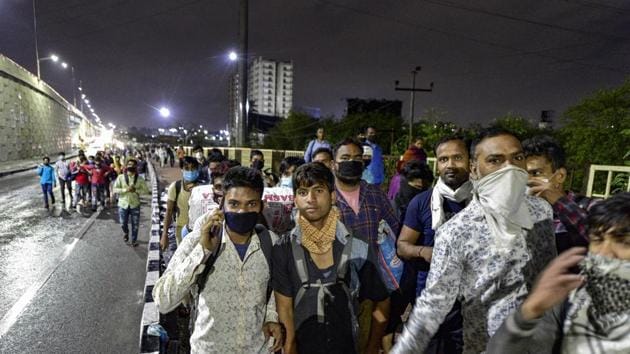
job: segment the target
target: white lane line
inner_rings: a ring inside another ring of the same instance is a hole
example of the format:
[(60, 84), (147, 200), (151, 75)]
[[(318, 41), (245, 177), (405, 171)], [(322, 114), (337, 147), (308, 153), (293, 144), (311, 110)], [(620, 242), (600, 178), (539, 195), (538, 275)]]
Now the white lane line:
[(66, 259), (74, 249), (76, 245), (96, 219), (102, 211), (100, 210), (93, 214), (75, 236), (75, 238), (72, 243), (65, 246), (63, 252), (56, 261), (56, 265), (50, 271), (29, 287), (2, 318), (0, 321), (0, 338), (2, 338), (11, 328), (14, 325), (21, 314), (31, 302), (39, 290), (43, 287), (58, 268)]

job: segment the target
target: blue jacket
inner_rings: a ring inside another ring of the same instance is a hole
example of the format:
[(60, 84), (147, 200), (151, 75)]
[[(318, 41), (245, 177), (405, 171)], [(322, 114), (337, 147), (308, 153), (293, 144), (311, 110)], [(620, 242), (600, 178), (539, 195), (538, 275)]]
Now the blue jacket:
[(332, 147), (330, 143), (325, 140), (321, 141), (321, 142), (316, 139), (312, 139), (309, 143), (305, 152), (304, 156), (304, 160), (308, 163), (312, 161), (312, 155), (317, 149), (322, 148), (327, 148), (331, 150), (332, 150)]
[(37, 172), (40, 177), (40, 183), (41, 185), (48, 184), (56, 185), (56, 180), (54, 167), (50, 165), (46, 166), (47, 165), (40, 165), (37, 170)]
[(382, 150), (378, 144), (368, 141), (367, 139), (365, 143), (369, 144), (373, 151), (372, 159), (370, 164), (367, 167), (373, 178), (373, 184), (378, 185), (382, 184), (384, 180), (384, 164), (383, 159)]

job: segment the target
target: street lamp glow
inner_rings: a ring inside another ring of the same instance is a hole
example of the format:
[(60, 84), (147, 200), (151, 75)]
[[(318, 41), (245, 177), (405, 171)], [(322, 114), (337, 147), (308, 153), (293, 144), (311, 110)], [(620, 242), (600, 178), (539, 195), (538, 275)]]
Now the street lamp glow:
[(53, 62), (57, 62), (59, 59), (59, 57), (57, 55), (53, 54), (53, 56), (52, 54), (50, 58)]
[(165, 118), (167, 118), (169, 117), (171, 113), (169, 109), (165, 107), (161, 107), (159, 110), (160, 115)]
[(236, 52), (232, 51), (228, 54), (228, 55), (229, 60), (232, 61), (236, 61), (238, 58), (238, 56)]
[(68, 68), (68, 64), (66, 62), (62, 62), (61, 65), (64, 69), (67, 69)]

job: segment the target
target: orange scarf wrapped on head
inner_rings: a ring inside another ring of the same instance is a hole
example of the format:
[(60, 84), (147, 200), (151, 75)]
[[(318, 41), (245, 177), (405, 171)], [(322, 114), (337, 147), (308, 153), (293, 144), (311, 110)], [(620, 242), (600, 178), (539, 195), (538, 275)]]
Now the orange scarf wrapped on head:
[(333, 207), (327, 217), (321, 230), (316, 228), (301, 216), (297, 219), (302, 232), (302, 244), (310, 253), (317, 254), (323, 254), (327, 252), (331, 249), (334, 240), (336, 236), (336, 224), (339, 218), (339, 213), (338, 209)]

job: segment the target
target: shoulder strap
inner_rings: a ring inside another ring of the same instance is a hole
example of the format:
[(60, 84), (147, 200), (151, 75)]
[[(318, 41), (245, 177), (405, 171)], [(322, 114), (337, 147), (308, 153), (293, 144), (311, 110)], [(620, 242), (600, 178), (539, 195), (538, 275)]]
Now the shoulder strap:
[(127, 173), (124, 173), (124, 178), (127, 186), (129, 186), (129, 178)]
[(266, 260), (269, 268), (269, 272), (270, 276), (267, 288), (267, 293), (266, 298), (268, 303), (270, 298), (272, 290), (271, 279), (273, 272), (272, 252), (273, 244), (270, 233), (267, 228), (262, 225), (258, 224), (255, 227), (255, 231), (259, 238), (261, 249)]
[(347, 272), (348, 268), (348, 264), (351, 257), (353, 238), (354, 237), (350, 236), (345, 240), (347, 240), (346, 244), (345, 244), (339, 261), (337, 265), (337, 271), (336, 269), (337, 277), (338, 281), (344, 282)]
[(177, 206), (178, 197), (181, 191), (182, 187), (182, 180), (178, 180), (177, 182), (176, 180), (175, 186), (176, 190), (175, 203)]
[[(223, 244), (220, 240), (217, 247), (208, 258), (204, 264), (205, 264), (204, 270), (202, 272), (197, 278), (196, 282), (198, 289), (197, 293), (199, 297), (205, 287), (207, 280), (208, 276), (221, 252), (224, 249)], [(222, 236), (222, 230), (221, 233)]]

